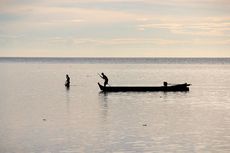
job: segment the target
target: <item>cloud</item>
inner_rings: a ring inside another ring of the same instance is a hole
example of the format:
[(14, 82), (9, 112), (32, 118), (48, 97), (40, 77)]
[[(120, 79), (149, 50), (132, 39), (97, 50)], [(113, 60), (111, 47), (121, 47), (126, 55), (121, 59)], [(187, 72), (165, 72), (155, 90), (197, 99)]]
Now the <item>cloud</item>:
[[(35, 49), (54, 50), (63, 50), (63, 55), (66, 50), (88, 49), (93, 50), (122, 50), (123, 48), (141, 50), (143, 49), (150, 50), (155, 47), (160, 50), (168, 50), (172, 49), (176, 50), (181, 47), (187, 48), (189, 46), (195, 50), (200, 47), (203, 49), (210, 49), (210, 46), (217, 49), (222, 48), (229, 49), (228, 45), (230, 45), (229, 37), (230, 31), (230, 20), (227, 9), (230, 5), (230, 1), (224, 0), (168, 0), (164, 1), (152, 0), (54, 0), (36, 0), (32, 1), (26, 0), (0, 0), (0, 41), (1, 45), (0, 50), (8, 49), (17, 50)], [(219, 9), (223, 7), (223, 11)]]
[(171, 33), (178, 34), (190, 35), (207, 36), (224, 36), (227, 34), (225, 33), (230, 33), (230, 18), (228, 17), (204, 17), (206, 18), (184, 19), (180, 20), (172, 18), (167, 20), (162, 20), (152, 23), (150, 23), (151, 21), (147, 23), (138, 25), (138, 29), (142, 30), (155, 29), (164, 29), (170, 31)]
[[(157, 5), (163, 5), (180, 6), (185, 6), (196, 5), (194, 6), (201, 5), (206, 5), (204, 6), (211, 5), (226, 5), (230, 4), (230, 1), (228, 0), (166, 0), (162, 1), (156, 0), (56, 0), (55, 2), (49, 1), (48, 0), (49, 4), (51, 2), (54, 4), (93, 4), (91, 3), (96, 4), (118, 4), (118, 3), (122, 4), (126, 3), (127, 4), (140, 4)], [(46, 2), (47, 4), (47, 1)]]
[(198, 38), (183, 40), (185, 39), (173, 39), (153, 38), (134, 38), (136, 37), (130, 38), (109, 38), (105, 39), (81, 38), (67, 38), (56, 37), (52, 38), (48, 38), (50, 39), (46, 41), (53, 44), (53, 45), (58, 44), (66, 44), (80, 46), (90, 45), (91, 46), (150, 46), (172, 46), (199, 45), (211, 45), (209, 46), (218, 45), (229, 45), (230, 43), (230, 39), (221, 40), (209, 39), (208, 38), (202, 39), (198, 39)]
[[(120, 3), (124, 2), (133, 3), (148, 3), (155, 4), (160, 3), (164, 4), (164, 3), (180, 5), (182, 3), (189, 5), (189, 3), (197, 3), (197, 4), (206, 2), (215, 3), (227, 3), (230, 1), (224, 0), (169, 0), (165, 1), (143, 0), (65, 0), (49, 1), (51, 0), (35, 1), (34, 3), (26, 1), (22, 4), (15, 0), (12, 0), (7, 3), (15, 3), (18, 5), (9, 5), (8, 7), (4, 7), (0, 9), (0, 13), (13, 15), (20, 16), (20, 20), (12, 20), (8, 23), (9, 22), (0, 22), (1, 27), (6, 31), (15, 30), (25, 30), (41, 28), (70, 27), (86, 25), (98, 25), (118, 23), (125, 24), (123, 23), (142, 22), (138, 25), (138, 29), (143, 30), (151, 28), (155, 28), (168, 29), (173, 33), (182, 34), (205, 35), (207, 30), (211, 28), (212, 29), (211, 33), (209, 30), (208, 34), (217, 35), (222, 35), (224, 30), (228, 30), (228, 25), (224, 25), (222, 21), (218, 22), (208, 21), (199, 23), (198, 24), (196, 20), (186, 21), (186, 19), (176, 20), (180, 15), (175, 15), (170, 17), (158, 14), (149, 14), (142, 10), (142, 12), (134, 12), (126, 10), (119, 10), (96, 8), (86, 8), (73, 4), (86, 3)], [(155, 18), (156, 23), (151, 23), (151, 18)], [(6, 1), (1, 2), (6, 4)], [(219, 22), (222, 25), (218, 26)]]
[(98, 2), (120, 2), (118, 3), (123, 2), (128, 2), (132, 3), (136, 2), (155, 3), (167, 3), (165, 2), (170, 3), (195, 3), (200, 2), (205, 3), (209, 2), (216, 3), (222, 2), (220, 3), (227, 3), (230, 1), (226, 0), (166, 0), (162, 1), (154, 0), (56, 0), (57, 3), (67, 2), (70, 3), (81, 3)]
[(74, 27), (78, 26), (89, 25), (93, 26), (100, 25), (119, 23), (134, 21), (139, 17), (139, 15), (120, 11), (116, 11), (99, 9), (75, 8), (62, 7), (44, 6), (46, 7), (40, 6), (36, 6), (24, 5), (22, 6), (18, 6), (12, 7), (8, 9), (2, 9), (1, 12), (10, 14), (14, 14), (20, 16), (20, 20), (12, 20), (8, 22), (0, 22), (1, 27), (6, 31), (23, 31), (34, 30), (42, 28), (44, 29), (51, 28), (65, 27), (67, 28), (71, 26)]

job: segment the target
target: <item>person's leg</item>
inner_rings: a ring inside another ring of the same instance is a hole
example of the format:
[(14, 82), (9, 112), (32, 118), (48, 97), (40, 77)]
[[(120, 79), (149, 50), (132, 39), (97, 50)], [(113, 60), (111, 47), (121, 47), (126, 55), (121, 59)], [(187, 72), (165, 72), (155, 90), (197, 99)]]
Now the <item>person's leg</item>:
[(108, 85), (108, 81), (105, 81), (105, 86)]

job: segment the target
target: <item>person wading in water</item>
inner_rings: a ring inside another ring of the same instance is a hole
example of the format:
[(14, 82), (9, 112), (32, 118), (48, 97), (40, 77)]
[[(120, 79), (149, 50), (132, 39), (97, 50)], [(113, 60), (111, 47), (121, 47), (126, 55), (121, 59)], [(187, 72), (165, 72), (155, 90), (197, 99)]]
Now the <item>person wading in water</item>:
[(66, 74), (66, 79), (65, 86), (68, 87), (70, 86), (70, 76), (69, 78), (68, 74)]
[(101, 75), (99, 75), (103, 80), (104, 78), (104, 88), (108, 83), (108, 79), (106, 75), (103, 74), (105, 73), (101, 73)]

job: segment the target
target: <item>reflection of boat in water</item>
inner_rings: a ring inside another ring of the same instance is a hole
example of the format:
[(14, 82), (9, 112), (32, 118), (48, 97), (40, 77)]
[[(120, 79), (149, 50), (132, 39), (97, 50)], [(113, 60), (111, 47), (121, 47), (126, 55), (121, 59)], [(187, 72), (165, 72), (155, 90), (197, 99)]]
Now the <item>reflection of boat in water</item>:
[(98, 84), (100, 89), (105, 92), (124, 92), (128, 91), (141, 92), (150, 91), (154, 92), (159, 91), (167, 92), (172, 91), (174, 92), (179, 91), (189, 91), (189, 87), (187, 87), (191, 85), (186, 83), (182, 84), (178, 84), (167, 86), (105, 86), (107, 87), (102, 86), (99, 82)]

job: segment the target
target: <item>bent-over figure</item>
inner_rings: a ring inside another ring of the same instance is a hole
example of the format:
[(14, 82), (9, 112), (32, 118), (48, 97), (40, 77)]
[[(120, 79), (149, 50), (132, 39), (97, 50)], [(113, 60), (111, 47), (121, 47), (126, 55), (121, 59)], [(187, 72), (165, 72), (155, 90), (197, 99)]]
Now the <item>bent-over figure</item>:
[(108, 84), (108, 80), (107, 76), (103, 73), (102, 72), (100, 76), (103, 80), (104, 78), (104, 87)]
[(70, 78), (68, 74), (66, 74), (66, 79), (65, 86), (68, 87), (70, 86)]

